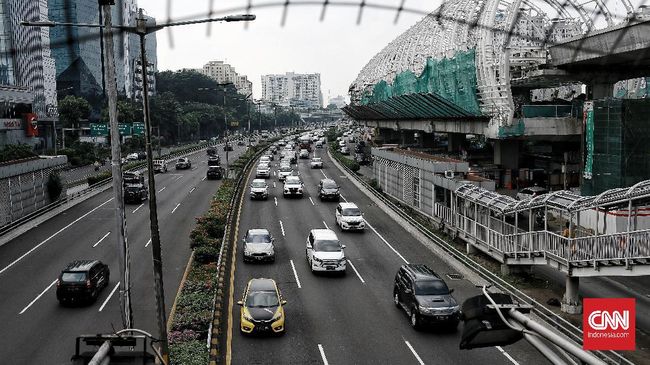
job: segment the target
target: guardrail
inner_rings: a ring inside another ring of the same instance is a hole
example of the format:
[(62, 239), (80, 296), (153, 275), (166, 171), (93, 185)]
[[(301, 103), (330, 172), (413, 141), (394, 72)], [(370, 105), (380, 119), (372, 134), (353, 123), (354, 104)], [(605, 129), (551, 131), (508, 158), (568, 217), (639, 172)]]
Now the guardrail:
[[(582, 343), (583, 335), (583, 331), (565, 319), (559, 316), (549, 309), (511, 284), (485, 268), (458, 249), (433, 232), (414, 218), (411, 214), (406, 213), (403, 209), (374, 188), (340, 162), (339, 167), (343, 169), (359, 183), (387, 206), (396, 214), (414, 227), (422, 234), (440, 247), (446, 252), (472, 270), (495, 287), (504, 292), (510, 295), (520, 302), (525, 303), (531, 306), (534, 313), (561, 333), (577, 343)], [(612, 364), (634, 364), (615, 351), (595, 351), (598, 357)]]
[[(0, 228), (0, 236), (5, 234), (38, 217), (66, 204), (78, 199), (103, 187), (110, 183), (113, 177), (109, 177), (73, 194), (67, 196), (38, 209), (33, 212), (15, 220), (1, 227)], [(215, 144), (207, 144), (199, 146), (186, 150), (176, 151), (164, 156), (165, 159), (180, 157), (192, 154), (204, 149), (212, 145), (217, 145), (222, 142)], [(146, 167), (146, 160), (124, 171), (143, 171)]]

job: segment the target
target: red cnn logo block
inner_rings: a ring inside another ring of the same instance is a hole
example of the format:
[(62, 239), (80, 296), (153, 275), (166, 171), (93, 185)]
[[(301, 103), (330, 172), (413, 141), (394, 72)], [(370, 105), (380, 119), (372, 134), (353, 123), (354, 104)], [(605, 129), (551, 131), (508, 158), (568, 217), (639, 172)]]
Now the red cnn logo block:
[(583, 301), (583, 350), (635, 350), (635, 298), (585, 298)]

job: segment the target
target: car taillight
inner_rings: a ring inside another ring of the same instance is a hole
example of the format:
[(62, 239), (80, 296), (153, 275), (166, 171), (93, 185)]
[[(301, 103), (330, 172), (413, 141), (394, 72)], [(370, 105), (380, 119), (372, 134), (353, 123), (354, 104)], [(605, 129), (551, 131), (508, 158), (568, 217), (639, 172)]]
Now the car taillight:
[(88, 280), (86, 280), (86, 286), (87, 288), (91, 288), (91, 282), (88, 278)]
[(59, 279), (58, 278), (56, 284), (57, 288), (61, 286), (61, 280)]

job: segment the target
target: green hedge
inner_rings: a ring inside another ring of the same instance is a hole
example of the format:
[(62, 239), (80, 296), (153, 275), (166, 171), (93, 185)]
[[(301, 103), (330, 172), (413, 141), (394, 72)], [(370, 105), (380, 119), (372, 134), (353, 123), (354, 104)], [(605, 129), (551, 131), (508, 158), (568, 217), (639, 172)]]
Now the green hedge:
[(33, 152), (33, 148), (26, 144), (10, 144), (0, 149), (0, 162), (4, 162), (32, 157), (37, 157), (37, 154)]
[(348, 168), (355, 173), (361, 169), (359, 163), (353, 160), (346, 157), (338, 151), (338, 145), (336, 141), (330, 143), (330, 150), (333, 157)]

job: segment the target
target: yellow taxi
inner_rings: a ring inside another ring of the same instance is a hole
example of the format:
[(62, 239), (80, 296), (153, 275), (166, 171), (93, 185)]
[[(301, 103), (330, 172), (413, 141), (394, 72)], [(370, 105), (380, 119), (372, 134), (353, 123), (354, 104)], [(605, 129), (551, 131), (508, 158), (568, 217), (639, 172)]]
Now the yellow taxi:
[(285, 331), (285, 318), (283, 306), (287, 303), (283, 298), (274, 279), (260, 278), (256, 278), (249, 281), (245, 289), (243, 299), (236, 303), (241, 306), (240, 315), (240, 329), (243, 334), (283, 334)]

